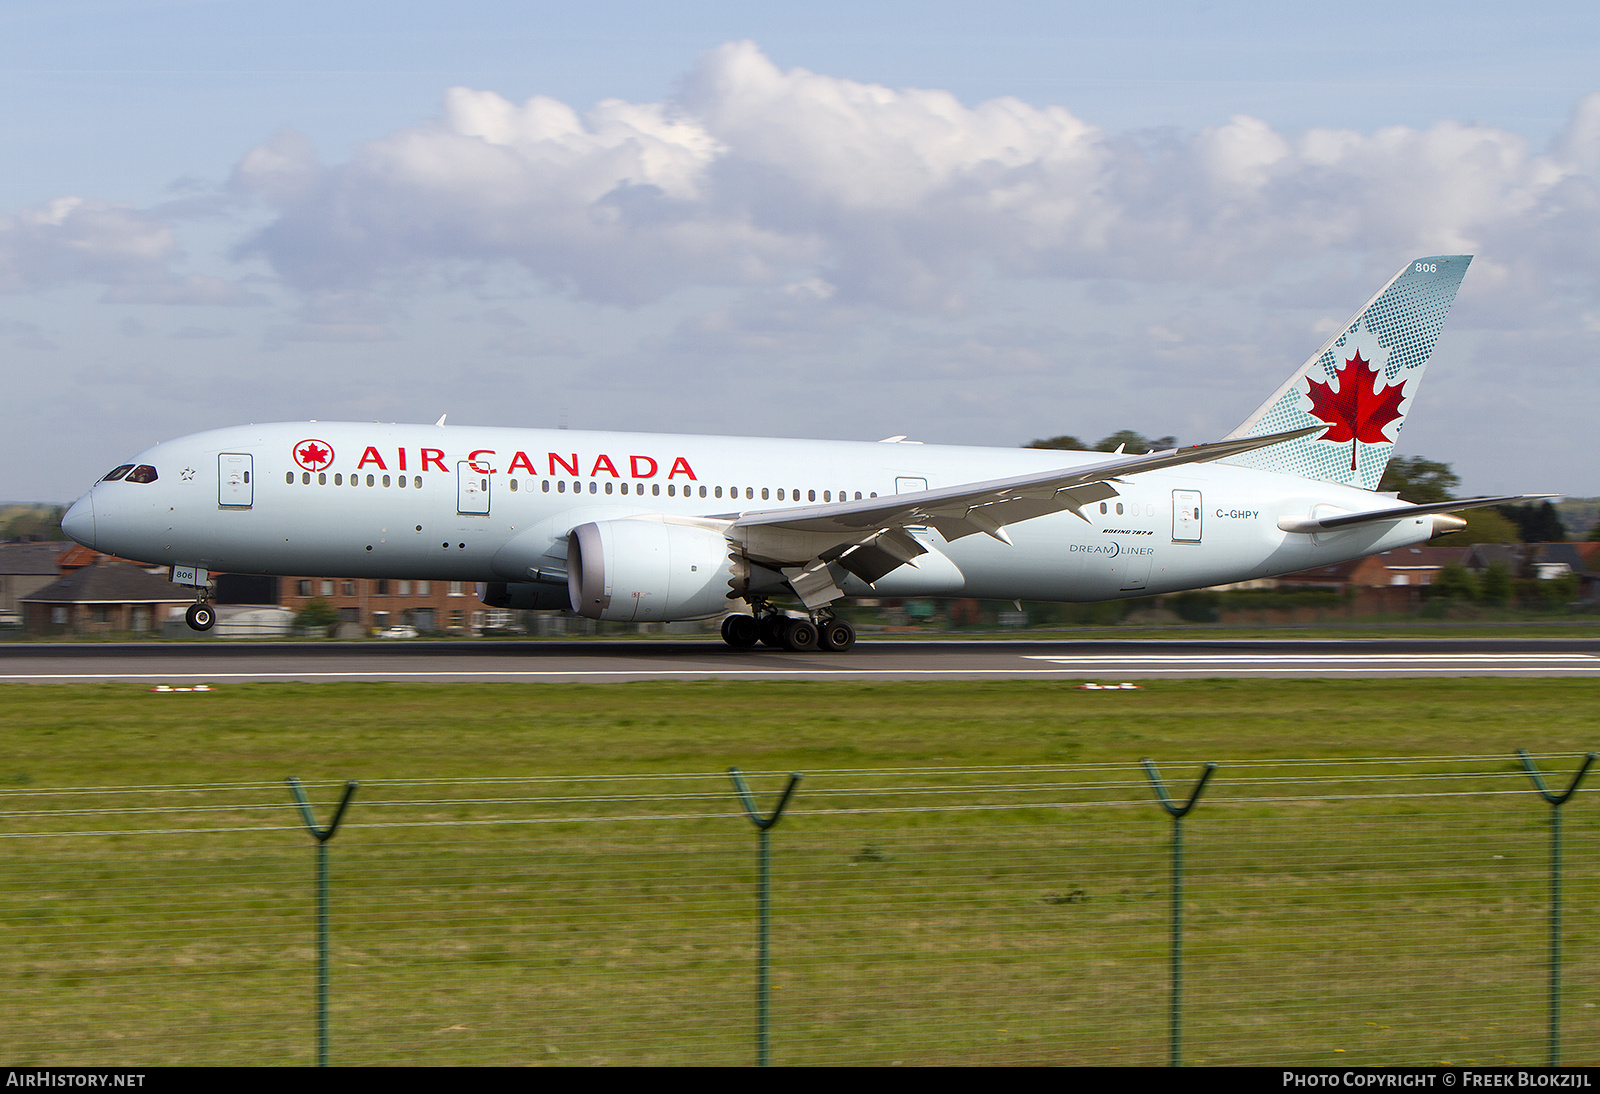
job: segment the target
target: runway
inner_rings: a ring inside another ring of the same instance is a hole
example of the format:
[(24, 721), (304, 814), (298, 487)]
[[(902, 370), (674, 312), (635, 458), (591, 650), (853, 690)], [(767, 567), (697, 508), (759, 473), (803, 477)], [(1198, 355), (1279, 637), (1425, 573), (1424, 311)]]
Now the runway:
[(251, 682), (592, 682), (737, 679), (802, 681), (993, 680), (1019, 679), (1110, 682), (1182, 678), (1362, 678), (1499, 676), (1600, 677), (1600, 639), (1477, 639), (1233, 640), (1198, 641), (863, 640), (848, 654), (733, 651), (716, 640), (274, 643), (0, 644), (0, 682), (79, 683), (114, 681), (181, 686)]

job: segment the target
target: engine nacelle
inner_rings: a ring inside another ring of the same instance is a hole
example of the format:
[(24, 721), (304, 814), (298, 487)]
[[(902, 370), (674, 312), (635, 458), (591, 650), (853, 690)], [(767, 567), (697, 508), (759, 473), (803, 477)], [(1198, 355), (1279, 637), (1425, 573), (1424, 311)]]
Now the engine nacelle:
[(592, 619), (635, 622), (657, 622), (708, 617), (725, 612), (730, 591), (729, 545), (719, 530), (646, 518), (629, 518), (581, 524), (569, 536), (567, 564), (569, 597), (573, 610)]

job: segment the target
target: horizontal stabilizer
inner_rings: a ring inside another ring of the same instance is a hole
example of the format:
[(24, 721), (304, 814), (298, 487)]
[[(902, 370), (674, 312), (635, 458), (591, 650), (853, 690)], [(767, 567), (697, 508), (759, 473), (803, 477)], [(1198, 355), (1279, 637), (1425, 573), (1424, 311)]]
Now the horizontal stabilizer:
[(1363, 513), (1347, 513), (1321, 518), (1306, 518), (1284, 517), (1277, 522), (1277, 527), (1284, 532), (1307, 534), (1330, 531), (1362, 524), (1398, 520), (1431, 514), (1448, 513), (1459, 510), (1517, 503), (1563, 496), (1553, 494), (1482, 497), (1421, 505), (1407, 505)]

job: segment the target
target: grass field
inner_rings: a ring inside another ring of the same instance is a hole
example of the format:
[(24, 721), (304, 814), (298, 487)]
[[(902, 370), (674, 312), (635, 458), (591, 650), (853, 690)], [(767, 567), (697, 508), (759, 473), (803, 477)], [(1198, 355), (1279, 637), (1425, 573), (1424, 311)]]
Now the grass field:
[[(1165, 1061), (1168, 826), (1136, 763), (1148, 754), (1181, 791), (1207, 759), (1223, 765), (1188, 827), (1186, 1060), (1198, 1063), (1539, 1063), (1544, 1057), (1546, 805), (1529, 795), (1512, 751), (1541, 753), (1557, 784), (1600, 739), (1594, 715), (1600, 683), (1553, 679), (1465, 680), (1154, 682), (1137, 691), (1080, 691), (1067, 684), (248, 685), (206, 693), (151, 693), (132, 686), (6, 687), (0, 774), (0, 962), (12, 991), (0, 1039), (12, 1064), (308, 1063), (312, 1057), (311, 849), (281, 780), (292, 773), (311, 783), (324, 819), (343, 779), (363, 780), (346, 828), (334, 841), (334, 1063), (748, 1063), (753, 1057), (754, 834), (721, 771), (738, 764), (768, 804), (791, 769), (807, 777), (775, 832), (775, 1063), (1159, 1063)], [(1564, 1060), (1600, 1061), (1600, 937), (1596, 799), (1583, 794), (1567, 808)]]

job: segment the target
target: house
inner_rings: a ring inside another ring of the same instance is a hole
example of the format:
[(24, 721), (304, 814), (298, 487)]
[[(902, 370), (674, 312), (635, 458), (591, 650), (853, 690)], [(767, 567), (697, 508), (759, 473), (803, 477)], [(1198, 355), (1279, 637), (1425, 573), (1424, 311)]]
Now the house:
[(63, 556), (63, 572), (55, 581), (19, 598), (25, 627), (30, 633), (42, 635), (135, 633), (146, 634), (159, 633), (162, 622), (172, 616), (181, 617), (194, 598), (187, 590), (133, 563), (87, 551), (88, 558), (69, 551)]
[(341, 622), (356, 623), (365, 629), (378, 630), (391, 626), (409, 625), (422, 632), (475, 633), (485, 628), (513, 626), (516, 612), (489, 608), (480, 601), (473, 582), (400, 579), (370, 579), (310, 577), (289, 577), (281, 580), (281, 605), (297, 613), (316, 598), (327, 602), (338, 614)]
[(20, 599), (56, 581), (61, 575), (59, 564), (60, 557), (72, 544), (61, 542), (0, 543), (0, 623), (19, 623), (21, 619)]

